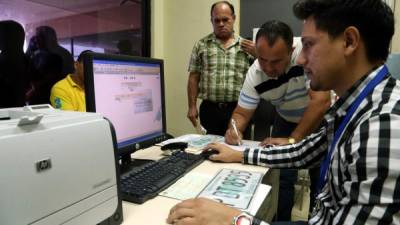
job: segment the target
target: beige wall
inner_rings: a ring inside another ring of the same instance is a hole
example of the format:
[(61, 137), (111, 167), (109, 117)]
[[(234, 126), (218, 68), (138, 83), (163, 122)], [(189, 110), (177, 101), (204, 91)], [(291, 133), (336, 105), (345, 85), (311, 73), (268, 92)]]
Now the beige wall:
[(395, 16), (395, 32), (394, 36), (392, 40), (392, 47), (391, 52), (394, 53), (400, 53), (400, 2), (395, 1), (395, 8), (394, 12)]
[[(187, 109), (187, 94), (186, 89), (188, 74), (187, 70), (190, 53), (195, 42), (212, 31), (212, 27), (210, 21), (210, 6), (217, 0), (152, 0), (152, 25), (151, 29), (152, 35), (152, 57), (164, 59), (165, 69), (166, 104), (167, 126), (168, 132), (174, 135), (179, 135), (196, 132), (189, 121), (186, 117)], [(233, 0), (232, 2), (235, 7), (237, 17), (239, 17), (239, 0)], [(236, 23), (236, 30), (238, 30), (238, 20)]]

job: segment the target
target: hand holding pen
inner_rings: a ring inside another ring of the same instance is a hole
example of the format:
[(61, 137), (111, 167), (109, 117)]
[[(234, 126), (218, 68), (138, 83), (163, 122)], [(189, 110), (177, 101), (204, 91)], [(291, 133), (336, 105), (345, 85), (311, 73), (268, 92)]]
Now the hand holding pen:
[(241, 145), (242, 143), (241, 139), (241, 135), (239, 133), (238, 129), (236, 125), (236, 121), (233, 119), (231, 119), (231, 122), (232, 128), (236, 137), (236, 143), (237, 145)]

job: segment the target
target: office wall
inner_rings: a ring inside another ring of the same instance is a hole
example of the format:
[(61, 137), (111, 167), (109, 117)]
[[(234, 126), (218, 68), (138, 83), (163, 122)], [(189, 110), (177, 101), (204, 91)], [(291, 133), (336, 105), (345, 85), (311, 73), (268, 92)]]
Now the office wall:
[(395, 5), (394, 13), (395, 15), (395, 32), (394, 36), (392, 40), (392, 47), (391, 52), (394, 53), (400, 53), (400, 2), (397, 2), (396, 0)]
[[(206, 35), (213, 31), (210, 21), (210, 6), (217, 0), (152, 0), (152, 25), (151, 29), (152, 37), (152, 48), (151, 53), (152, 57), (160, 58), (164, 59), (165, 63), (166, 108), (168, 132), (174, 135), (180, 135), (188, 133), (195, 133), (195, 130), (189, 121), (186, 117), (187, 111), (187, 95), (186, 88), (188, 76), (187, 70), (190, 53), (195, 42)], [(239, 0), (233, 0), (232, 2), (235, 8), (238, 19), (239, 17)], [(238, 30), (238, 22), (237, 20), (235, 30)]]
[(249, 1), (244, 0), (240, 2), (240, 9), (241, 13), (240, 24), (240, 34), (244, 37), (252, 37), (253, 35), (252, 28), (258, 27), (268, 20), (273, 20), (273, 19), (282, 21), (288, 24), (292, 29), (295, 36), (300, 36), (302, 27), (302, 22), (295, 17), (292, 10), (292, 7), (297, 0), (254, 0)]

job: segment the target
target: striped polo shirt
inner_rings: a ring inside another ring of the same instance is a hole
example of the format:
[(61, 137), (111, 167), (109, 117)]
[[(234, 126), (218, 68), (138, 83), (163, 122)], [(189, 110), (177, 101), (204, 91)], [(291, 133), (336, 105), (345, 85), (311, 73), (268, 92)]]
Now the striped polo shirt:
[(302, 46), (300, 41), (296, 40), (295, 39), (294, 44), (295, 49), (292, 54), (290, 64), (287, 68), (285, 73), (276, 78), (270, 77), (262, 71), (262, 70), (257, 59), (248, 70), (244, 84), (241, 91), (238, 104), (243, 108), (248, 109), (256, 109), (261, 98), (272, 103), (275, 107), (278, 114), (289, 122), (298, 123), (302, 117), (310, 99), (308, 94), (309, 86), (309, 81), (305, 74), (301, 66), (296, 65), (296, 60), (301, 50)]

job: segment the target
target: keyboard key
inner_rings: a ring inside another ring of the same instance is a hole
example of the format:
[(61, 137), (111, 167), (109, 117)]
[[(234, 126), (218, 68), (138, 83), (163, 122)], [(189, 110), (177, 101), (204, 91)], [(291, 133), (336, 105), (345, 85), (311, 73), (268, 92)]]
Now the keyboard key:
[(152, 162), (145, 165), (141, 168), (134, 168), (130, 171), (122, 175), (121, 176), (121, 192), (123, 200), (141, 204), (149, 199), (154, 198), (160, 192), (167, 188), (186, 173), (204, 161), (204, 158), (200, 155), (196, 155), (180, 151), (171, 155), (156, 162)]

